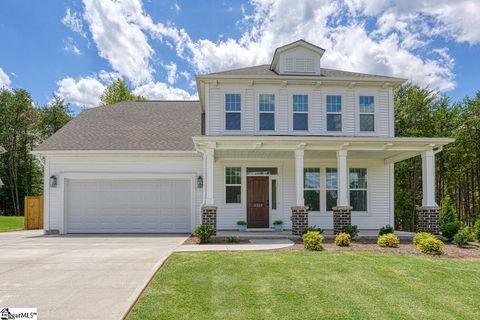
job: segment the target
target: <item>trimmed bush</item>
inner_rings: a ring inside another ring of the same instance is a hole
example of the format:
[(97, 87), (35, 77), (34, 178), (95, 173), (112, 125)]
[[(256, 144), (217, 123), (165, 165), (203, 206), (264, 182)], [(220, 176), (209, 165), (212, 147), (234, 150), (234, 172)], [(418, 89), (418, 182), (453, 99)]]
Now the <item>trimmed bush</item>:
[(354, 239), (358, 234), (359, 233), (358, 228), (356, 225), (348, 225), (344, 227), (344, 232), (350, 235), (351, 239)]
[(389, 247), (396, 248), (399, 246), (400, 242), (398, 238), (395, 234), (391, 233), (387, 233), (378, 237), (377, 242), (377, 244), (381, 247)]
[(431, 233), (427, 232), (417, 232), (413, 239), (413, 243), (415, 247), (418, 247), (423, 240), (427, 238), (434, 237)]
[(468, 244), (468, 242), (475, 240), (471, 231), (468, 227), (463, 227), (465, 228), (460, 229), (457, 234), (453, 237), (453, 243), (460, 247), (463, 247)]
[(215, 232), (212, 226), (210, 225), (200, 225), (198, 226), (197, 226), (194, 232), (194, 235), (198, 237), (200, 241), (200, 243), (206, 243), (210, 242), (210, 239), (211, 237), (214, 233)]
[(308, 250), (316, 251), (320, 251), (323, 250), (323, 245), (322, 245), (324, 238), (319, 231), (308, 231), (302, 236), (304, 247)]
[(339, 233), (335, 238), (335, 244), (338, 246), (342, 247), (349, 246), (351, 242), (351, 238), (350, 234), (346, 233)]
[(382, 235), (389, 234), (393, 234), (394, 230), (392, 226), (388, 225), (387, 225), (383, 227), (379, 230), (379, 234), (380, 236)]
[(475, 222), (473, 229), (474, 236), (477, 241), (480, 241), (480, 218), (477, 218), (477, 220)]
[(458, 232), (462, 226), (458, 218), (450, 196), (446, 195), (441, 202), (441, 208), (439, 214), (439, 228), (443, 236), (447, 238), (451, 242), (453, 238)]
[(440, 255), (444, 253), (444, 243), (440, 240), (434, 237), (435, 236), (431, 236), (425, 238), (420, 241), (418, 246), (417, 247), (420, 251), (426, 254), (436, 255)]
[(304, 229), (303, 228), (302, 235), (302, 236), (308, 232), (312, 231), (316, 231), (320, 233), (321, 234), (325, 233), (324, 232), (324, 230), (320, 228), (315, 225), (314, 226), (310, 226)]

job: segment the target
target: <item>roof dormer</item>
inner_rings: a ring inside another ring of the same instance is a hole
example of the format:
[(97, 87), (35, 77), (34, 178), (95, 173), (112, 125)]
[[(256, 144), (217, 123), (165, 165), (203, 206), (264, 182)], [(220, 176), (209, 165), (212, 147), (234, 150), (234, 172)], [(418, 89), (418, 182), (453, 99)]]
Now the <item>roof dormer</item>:
[(292, 75), (320, 75), (320, 60), (326, 50), (303, 40), (299, 40), (278, 48), (275, 51), (273, 59), (269, 69), (279, 74)]

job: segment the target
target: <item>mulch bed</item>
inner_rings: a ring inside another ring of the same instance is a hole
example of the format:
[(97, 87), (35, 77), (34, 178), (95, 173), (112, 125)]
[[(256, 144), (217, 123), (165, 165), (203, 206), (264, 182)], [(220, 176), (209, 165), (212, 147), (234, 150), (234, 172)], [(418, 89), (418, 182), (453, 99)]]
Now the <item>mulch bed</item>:
[[(213, 238), (208, 244), (244, 244), (249, 243), (249, 240), (244, 240), (244, 239), (236, 241), (228, 241), (225, 239), (217, 239)], [(185, 245), (200, 244), (199, 241), (199, 240), (196, 236), (192, 235), (190, 237), (185, 240), (183, 244)]]
[[(397, 248), (384, 248), (377, 245), (375, 241), (359, 240), (353, 241), (349, 247), (339, 247), (334, 244), (333, 240), (326, 240), (324, 243), (324, 251), (333, 252), (335, 251), (360, 252), (395, 253), (408, 255), (425, 256), (429, 256), (417, 250), (412, 244), (405, 241)], [(445, 243), (445, 253), (440, 256), (434, 256), (436, 257), (470, 259), (480, 259), (480, 249), (475, 246), (470, 246), (463, 248), (461, 248), (453, 244)], [(276, 251), (306, 251), (301, 240), (296, 240), (293, 246), (275, 250)]]

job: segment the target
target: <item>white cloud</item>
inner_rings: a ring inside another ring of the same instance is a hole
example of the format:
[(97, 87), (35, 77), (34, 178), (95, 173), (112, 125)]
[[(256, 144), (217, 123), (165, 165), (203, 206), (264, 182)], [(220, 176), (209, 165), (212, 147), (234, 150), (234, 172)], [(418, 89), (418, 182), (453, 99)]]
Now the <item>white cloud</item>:
[(82, 107), (90, 108), (98, 106), (100, 102), (100, 98), (105, 88), (105, 87), (96, 77), (90, 76), (78, 79), (77, 80), (71, 77), (65, 78), (57, 82), (58, 87), (56, 94), (67, 102), (71, 103), (74, 105)]
[(152, 83), (145, 84), (134, 89), (133, 92), (134, 94), (143, 96), (147, 99), (156, 100), (191, 100), (198, 99), (197, 93), (193, 95), (182, 89), (172, 87), (164, 83), (158, 82), (150, 82)]
[(11, 81), (8, 75), (4, 72), (2, 68), (0, 68), (0, 89), (3, 88), (9, 88), (11, 84)]
[(70, 37), (69, 36), (65, 42), (65, 45), (64, 50), (68, 52), (71, 52), (77, 55), (80, 55), (81, 53), (80, 49), (78, 48), (74, 39)]
[(146, 35), (142, 31), (140, 26), (136, 23), (132, 22), (132, 18), (125, 9), (127, 2), (106, 0), (104, 1), (84, 0), (85, 8), (84, 16), (89, 25), (90, 30), (93, 38), (99, 51), (99, 55), (107, 60), (115, 71), (126, 77), (135, 85), (139, 85), (153, 80), (153, 70), (150, 64), (150, 59), (153, 54), (153, 50), (148, 43)]
[(82, 19), (81, 14), (73, 11), (69, 8), (67, 8), (65, 16), (62, 19), (62, 23), (66, 26), (72, 31), (77, 33), (83, 36), (84, 37), (86, 37), (86, 34), (83, 29), (83, 23)]
[(171, 85), (172, 85), (176, 82), (178, 78), (177, 69), (177, 65), (173, 62), (169, 63), (171, 64), (164, 65), (165, 70), (166, 68), (167, 74), (167, 82)]

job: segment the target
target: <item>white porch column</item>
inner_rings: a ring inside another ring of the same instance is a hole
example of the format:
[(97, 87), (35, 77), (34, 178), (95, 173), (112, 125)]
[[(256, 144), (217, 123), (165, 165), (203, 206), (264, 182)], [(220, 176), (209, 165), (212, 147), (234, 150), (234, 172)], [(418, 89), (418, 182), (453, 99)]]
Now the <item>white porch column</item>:
[(423, 192), (422, 207), (438, 207), (438, 206), (435, 200), (435, 152), (432, 150), (429, 150), (422, 152), (422, 180)]
[(205, 150), (205, 164), (206, 162), (205, 170), (206, 168), (205, 177), (205, 182), (206, 192), (205, 205), (210, 206), (214, 205), (214, 195), (213, 197), (214, 191), (213, 187), (214, 173), (213, 175), (214, 167), (214, 149), (209, 148)]
[(348, 192), (348, 182), (347, 159), (347, 150), (337, 150), (337, 186), (338, 190), (337, 207), (349, 207)]
[(304, 206), (304, 150), (295, 150), (295, 171), (296, 193), (296, 205), (299, 206)]

